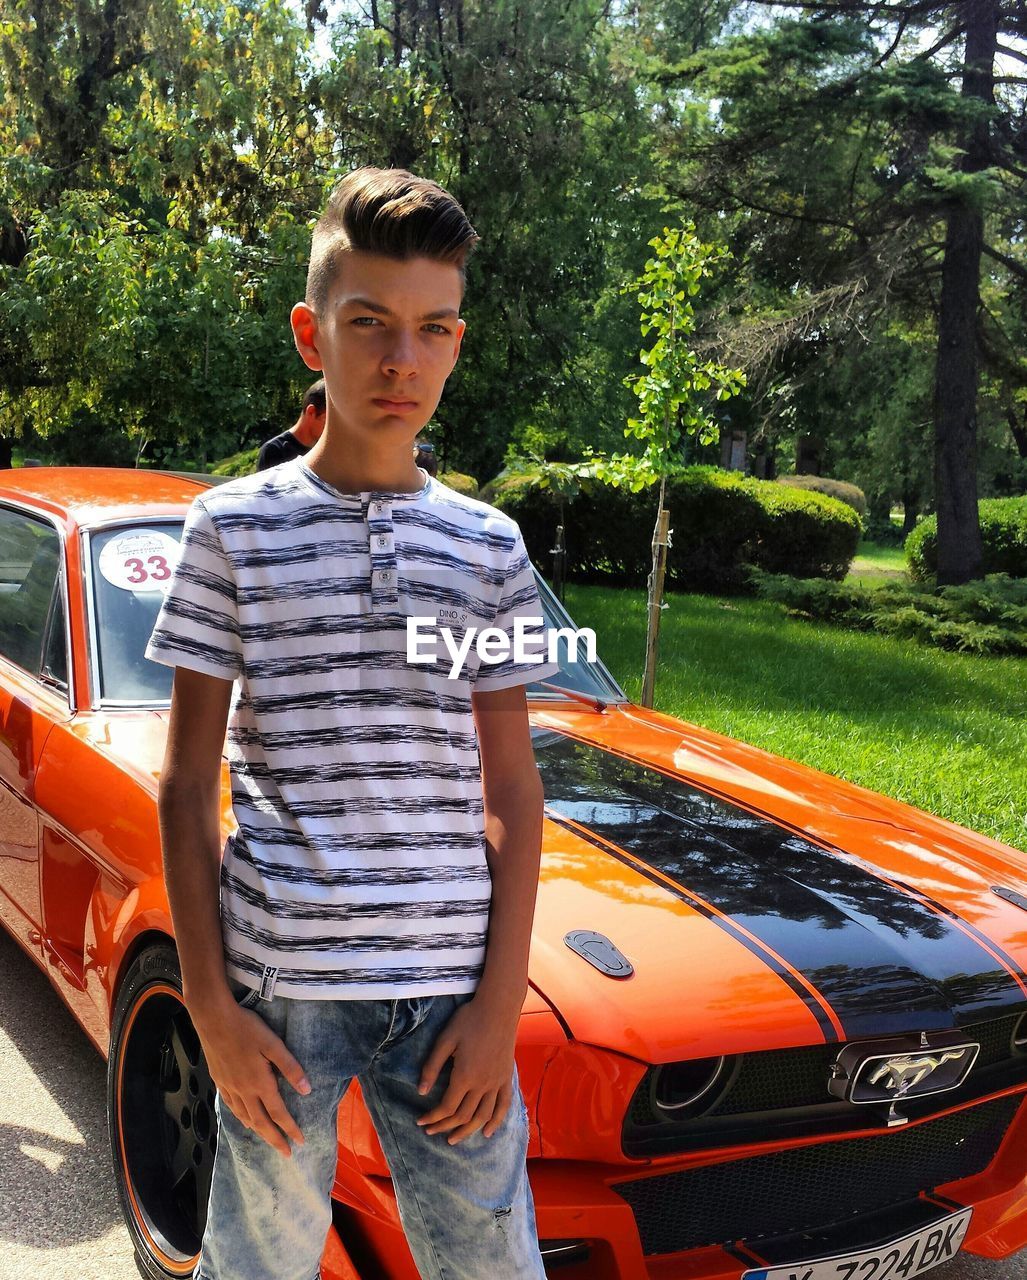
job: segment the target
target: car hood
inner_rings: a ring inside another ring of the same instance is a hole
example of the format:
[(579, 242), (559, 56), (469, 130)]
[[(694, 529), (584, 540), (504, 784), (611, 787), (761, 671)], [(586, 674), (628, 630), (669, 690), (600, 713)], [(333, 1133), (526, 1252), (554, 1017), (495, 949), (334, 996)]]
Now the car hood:
[[(995, 894), (994, 888), (1023, 889), (1027, 857), (987, 838), (823, 774), (654, 712), (624, 704), (599, 713), (561, 705), (531, 713), (547, 807), (530, 969), (532, 987), (556, 1009), (573, 1038), (651, 1062), (960, 1026), (1027, 1005), (1027, 912)], [(155, 797), (167, 731), (167, 713), (122, 713), (90, 717), (76, 729)], [(602, 934), (632, 965), (629, 977), (610, 977), (568, 946), (566, 935), (578, 930)], [(225, 767), (222, 824), (226, 834), (234, 826)]]
[[(895, 802), (655, 713), (626, 705), (600, 714), (552, 709), (536, 716), (536, 755), (546, 794), (546, 821), (531, 963), (532, 981), (562, 1016), (572, 1036), (649, 1062), (968, 1025), (1027, 1005), (1027, 913), (996, 895), (991, 887), (1023, 883), (1024, 855)], [(610, 976), (569, 946), (568, 935), (580, 930), (603, 934), (631, 966), (630, 976)]]

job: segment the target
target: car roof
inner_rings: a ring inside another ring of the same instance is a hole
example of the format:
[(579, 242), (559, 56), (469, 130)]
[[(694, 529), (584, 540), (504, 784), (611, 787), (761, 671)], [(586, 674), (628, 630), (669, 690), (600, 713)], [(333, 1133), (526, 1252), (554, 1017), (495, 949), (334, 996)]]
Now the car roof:
[(127, 468), (80, 467), (44, 467), (0, 470), (0, 499), (24, 503), (42, 509), (63, 520), (81, 525), (136, 517), (181, 516), (199, 493), (221, 478), (212, 476), (192, 476), (180, 473)]

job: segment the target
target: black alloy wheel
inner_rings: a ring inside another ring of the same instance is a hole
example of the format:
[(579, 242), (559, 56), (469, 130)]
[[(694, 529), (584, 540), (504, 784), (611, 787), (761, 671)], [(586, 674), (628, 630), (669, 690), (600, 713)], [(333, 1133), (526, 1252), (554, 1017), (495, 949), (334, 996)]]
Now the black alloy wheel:
[(113, 1020), (107, 1096), (109, 1132), (119, 1198), (136, 1253), (137, 1266), (146, 1280), (164, 1280), (192, 1275), (204, 1228), (217, 1138), (215, 1092), (197, 1036), (183, 1002), (180, 968), (174, 946), (158, 943), (140, 952), (128, 970), (117, 998)]

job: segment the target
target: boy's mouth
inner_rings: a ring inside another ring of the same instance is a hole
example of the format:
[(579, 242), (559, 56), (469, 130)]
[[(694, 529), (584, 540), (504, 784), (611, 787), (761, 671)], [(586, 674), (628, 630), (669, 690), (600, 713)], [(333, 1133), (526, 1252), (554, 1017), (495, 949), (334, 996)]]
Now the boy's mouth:
[(411, 410), (417, 407), (417, 402), (409, 400), (396, 400), (385, 398), (375, 398), (372, 403), (393, 412), (403, 412)]

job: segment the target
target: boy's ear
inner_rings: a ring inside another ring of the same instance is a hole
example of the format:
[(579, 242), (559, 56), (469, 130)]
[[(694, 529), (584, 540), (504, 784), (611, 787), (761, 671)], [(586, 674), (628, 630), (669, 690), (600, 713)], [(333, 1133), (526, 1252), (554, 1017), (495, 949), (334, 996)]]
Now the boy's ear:
[(453, 356), (453, 368), (459, 357), (463, 339), (466, 331), (466, 322), (462, 319), (458, 319), (456, 327), (456, 338)]
[(316, 313), (306, 302), (298, 302), (293, 307), (290, 314), (290, 322), (297, 351), (308, 368), (317, 371), (323, 371), (323, 365), (318, 348), (318, 321)]

